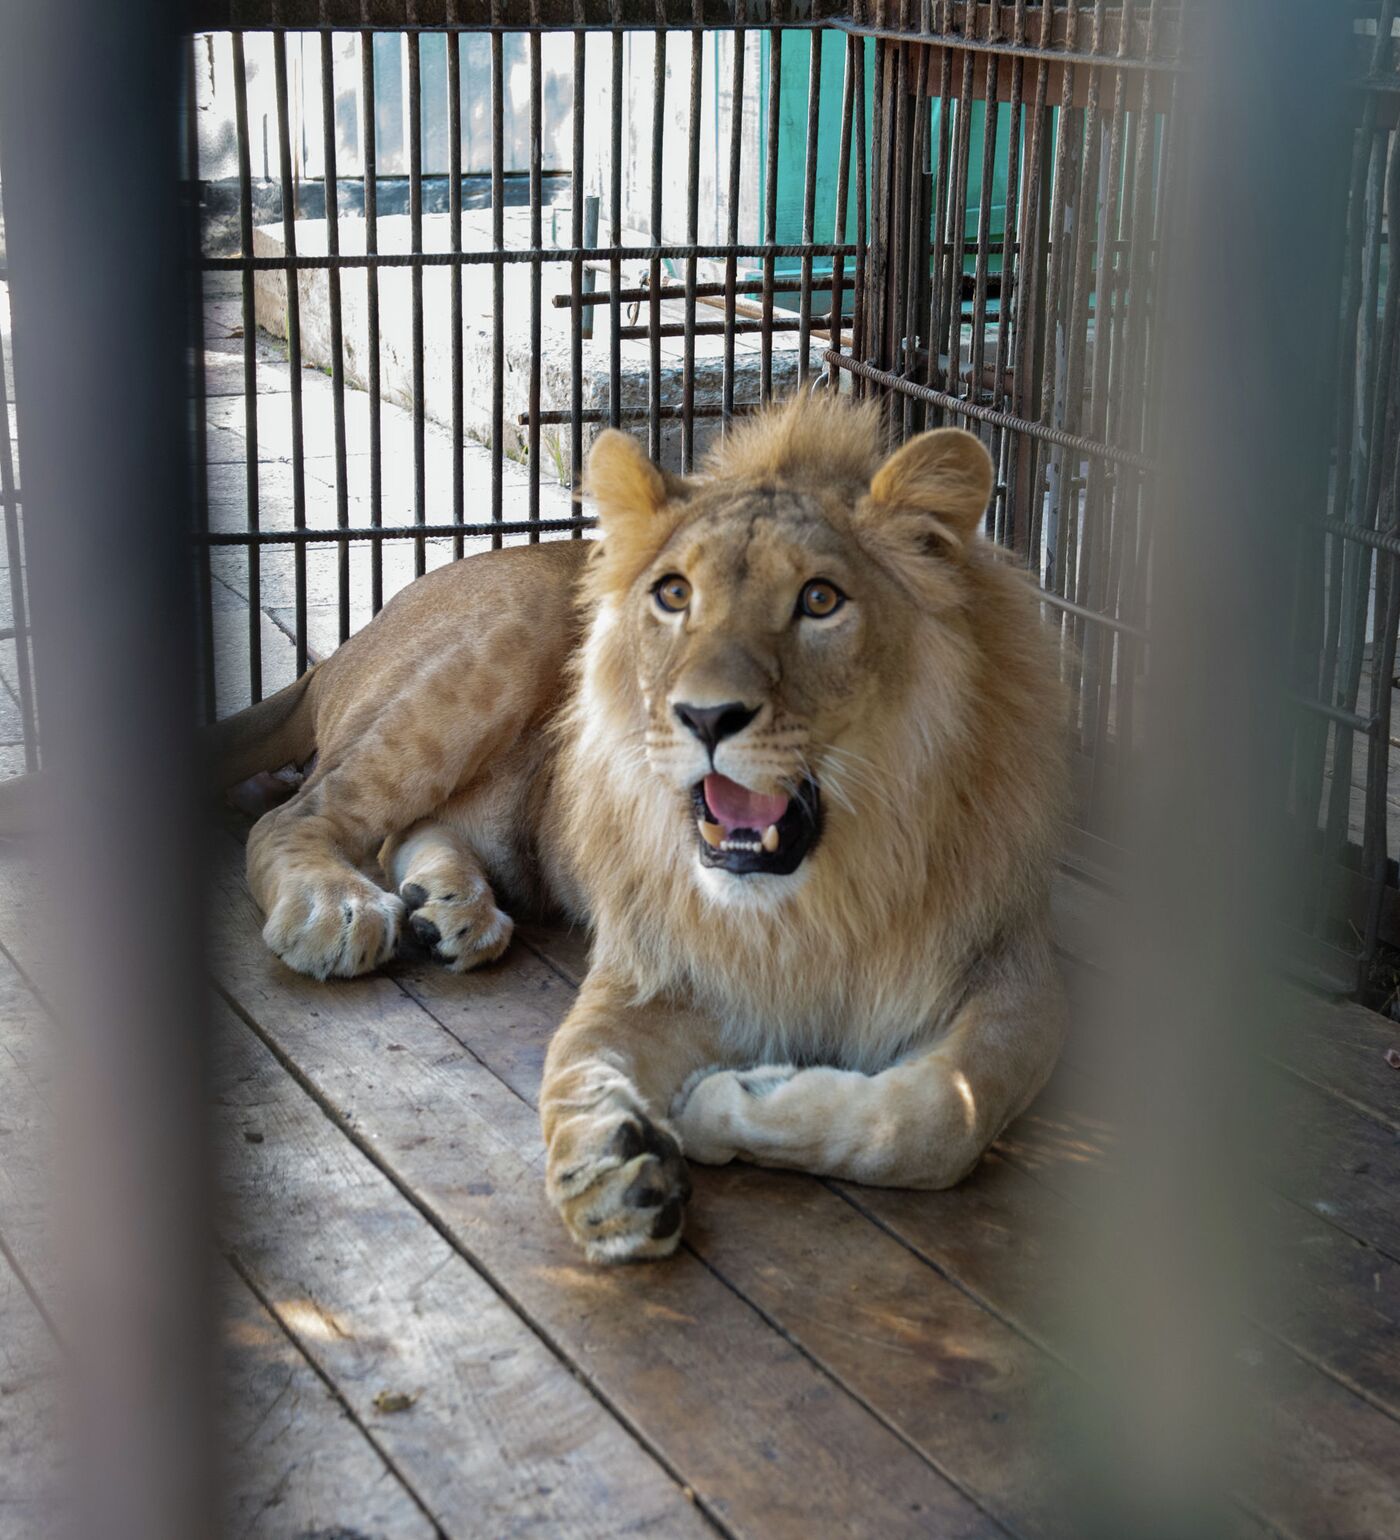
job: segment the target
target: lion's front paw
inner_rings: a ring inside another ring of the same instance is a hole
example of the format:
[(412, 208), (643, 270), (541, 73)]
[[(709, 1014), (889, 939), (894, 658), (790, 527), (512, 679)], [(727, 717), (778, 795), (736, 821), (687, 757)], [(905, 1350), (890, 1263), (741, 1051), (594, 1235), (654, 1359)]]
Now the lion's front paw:
[(762, 1065), (743, 1070), (711, 1069), (692, 1077), (677, 1097), (672, 1112), (688, 1153), (700, 1164), (720, 1165), (746, 1153), (756, 1110), (755, 1105), (789, 1082), (797, 1072), (794, 1065)]
[(679, 1144), (665, 1127), (639, 1112), (628, 1112), (607, 1122), (598, 1122), (585, 1133), (573, 1128), (562, 1129), (550, 1148), (548, 1194), (575, 1240), (582, 1245), (591, 1261), (608, 1263), (667, 1257), (679, 1245), (685, 1204), (692, 1189)]
[(394, 954), (403, 907), (399, 897), (385, 892), (357, 873), (320, 878), (308, 877), (295, 882), (277, 898), (263, 929), (264, 941), (290, 968), (315, 978), (352, 977), (374, 970)]
[(483, 880), (472, 880), (465, 890), (440, 884), (427, 885), (407, 880), (399, 890), (409, 914), (409, 930), (417, 944), (452, 971), (464, 972), (501, 957), (513, 936), (513, 920), (495, 905), (493, 892)]

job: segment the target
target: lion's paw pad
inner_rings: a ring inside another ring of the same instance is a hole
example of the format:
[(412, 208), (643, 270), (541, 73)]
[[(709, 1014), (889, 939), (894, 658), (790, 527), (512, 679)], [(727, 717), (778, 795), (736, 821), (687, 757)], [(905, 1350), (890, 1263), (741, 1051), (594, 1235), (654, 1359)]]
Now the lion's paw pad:
[(266, 944), (292, 969), (318, 979), (359, 976), (380, 967), (395, 952), (403, 909), (401, 900), (362, 877), (303, 882), (275, 902), (262, 931)]
[(641, 1113), (628, 1113), (600, 1134), (594, 1151), (571, 1154), (550, 1180), (551, 1193), (568, 1229), (593, 1261), (606, 1262), (654, 1259), (669, 1255), (679, 1243), (685, 1205), (691, 1194), (691, 1184), (679, 1144), (668, 1132)]
[(410, 948), (425, 954), (454, 971), (464, 972), (501, 957), (513, 936), (513, 920), (495, 905), (493, 893), (483, 881), (457, 886), (429, 886), (409, 880), (399, 890), (409, 916), (405, 940)]

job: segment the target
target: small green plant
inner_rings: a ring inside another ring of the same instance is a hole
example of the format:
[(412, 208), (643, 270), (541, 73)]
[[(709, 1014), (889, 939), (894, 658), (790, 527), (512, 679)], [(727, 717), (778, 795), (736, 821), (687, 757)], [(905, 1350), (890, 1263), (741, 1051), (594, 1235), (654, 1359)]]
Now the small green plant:
[(566, 456), (561, 434), (552, 433), (542, 436), (542, 444), (549, 456), (553, 466), (556, 481), (561, 487), (572, 487), (572, 467)]

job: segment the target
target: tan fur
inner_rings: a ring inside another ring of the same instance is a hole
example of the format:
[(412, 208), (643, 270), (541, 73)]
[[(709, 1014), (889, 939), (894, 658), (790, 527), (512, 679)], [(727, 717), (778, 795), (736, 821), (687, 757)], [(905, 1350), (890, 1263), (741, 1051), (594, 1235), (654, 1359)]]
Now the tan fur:
[[(594, 967), (549, 1052), (541, 1100), (551, 1195), (574, 1236), (599, 1260), (664, 1255), (676, 1246), (687, 1185), (681, 1151), (706, 1162), (741, 1157), (893, 1185), (940, 1186), (958, 1180), (1046, 1079), (1060, 1045), (1064, 1015), (1047, 936), (1047, 893), (1064, 796), (1063, 708), (1056, 657), (1030, 587), (976, 533), (991, 487), (991, 465), (976, 438), (950, 429), (923, 435), (886, 459), (874, 410), (824, 400), (794, 402), (731, 433), (698, 480), (666, 478), (624, 434), (603, 433), (589, 463), (604, 539), (478, 557), (419, 581), (323, 666), (316, 689), (318, 768), (297, 797), (256, 826), (249, 865), (275, 950), (308, 973), (360, 972), (390, 955), (409, 894), (450, 966), (467, 968), (500, 952), (504, 906), (557, 901), (595, 927)], [(822, 839), (790, 877), (700, 871), (689, 788), (711, 768), (708, 751), (677, 722), (674, 705), (738, 702), (758, 714), (715, 750), (713, 768), (759, 792), (791, 791), (809, 774), (822, 787)], [(796, 595), (814, 577), (836, 584), (849, 598), (828, 620), (796, 616)], [(681, 616), (661, 612), (650, 591), (669, 572), (691, 583), (691, 605)], [(394, 894), (360, 871), (383, 841)]]

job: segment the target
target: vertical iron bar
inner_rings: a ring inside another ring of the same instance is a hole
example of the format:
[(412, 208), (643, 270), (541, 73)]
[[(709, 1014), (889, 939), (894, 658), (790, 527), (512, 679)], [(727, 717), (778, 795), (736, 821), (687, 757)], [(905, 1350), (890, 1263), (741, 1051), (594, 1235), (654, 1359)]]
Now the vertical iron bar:
[(732, 248), (738, 243), (743, 103), (746, 34), (742, 28), (736, 28), (733, 34), (733, 52), (731, 78), (731, 100), (726, 239), (731, 249), (726, 257), (725, 276), (725, 322), (722, 397), (722, 420), (726, 428), (733, 416), (735, 375), (735, 333), (737, 258)]
[[(929, 124), (927, 111), (928, 52), (927, 48), (902, 49), (906, 62), (913, 53), (914, 81), (911, 95), (906, 77), (900, 110), (907, 123), (900, 139), (900, 149), (904, 159), (901, 202), (903, 223), (899, 239), (903, 255), (902, 298), (899, 328), (902, 341), (901, 375), (917, 379), (920, 313), (923, 300), (923, 274), (927, 271), (926, 162)], [(903, 396), (904, 438), (921, 429), (925, 415), (923, 404)], [(909, 65), (903, 66), (907, 77)]]
[[(1010, 319), (1020, 280), (1021, 163), (1020, 158), (1023, 129), (1024, 60), (1017, 56), (1012, 63), (1012, 77), (1008, 108), (1009, 125), (1007, 159), (1006, 205), (1003, 220), (1002, 260), (998, 298), (997, 338), (994, 365), (993, 406), (1006, 410), (1006, 376), (1011, 338)], [(998, 540), (1020, 552), (1015, 473), (1017, 435), (1006, 432), (1002, 442), (1002, 502)], [(1013, 23), (1013, 44), (1019, 47), (1025, 44), (1025, 0), (1016, 0)]]
[[(542, 332), (542, 271), (540, 257), (531, 260), (530, 279), (530, 370), (528, 392), (527, 463), (528, 473), (528, 515), (531, 520), (539, 519), (540, 497), (540, 391)], [(532, 29), (529, 35), (529, 173), (530, 237), (532, 249), (538, 252), (542, 245), (542, 165), (541, 128), (542, 92), (541, 39), (538, 27), (538, 0), (531, 0)], [(537, 543), (540, 537), (537, 529), (529, 533), (529, 543)]]
[[(243, 35), (236, 31), (232, 37), (240, 211), (240, 250), (245, 263), (241, 273), (242, 295), (246, 470), (246, 521), (249, 532), (258, 532), (260, 508), (258, 460), (258, 410), (256, 388), (256, 322), (254, 276), (252, 268), (246, 264), (253, 254), (250, 146), (248, 128), (247, 77)], [(249, 681), (251, 702), (257, 703), (262, 697), (260, 548), (251, 542), (247, 550)]]
[[(450, 270), (451, 384), (452, 517), (455, 524), (463, 524), (465, 515), (464, 460), (465, 455), (462, 267), (454, 264)], [(450, 249), (455, 253), (462, 252), (461, 77), (461, 32), (453, 30), (446, 33), (449, 122), (449, 196)], [(453, 559), (461, 559), (464, 552), (463, 536), (457, 534), (453, 541)]]
[[(971, 49), (962, 49), (963, 69), (956, 116), (953, 179), (951, 191), (951, 250), (948, 274), (947, 316), (948, 320), (946, 387), (950, 394), (963, 395), (961, 362), (963, 269), (965, 265), (968, 184), (970, 172), (970, 146), (973, 109), (974, 55)], [(964, 35), (972, 27), (970, 8), (964, 11)]]
[[(333, 399), (337, 518), (339, 528), (349, 526), (341, 276), (338, 266), (328, 268), (331, 365)], [(340, 255), (339, 228), (336, 130), (334, 104), (334, 83), (333, 32), (325, 30), (320, 33), (322, 114), (327, 242), (328, 254)], [(350, 636), (350, 560), (349, 541), (339, 541), (338, 587), (339, 605), (339, 640), (343, 642)]]
[[(693, 471), (695, 454), (694, 425), (696, 295), (697, 260), (693, 255), (686, 260), (685, 279), (684, 347), (682, 389), (681, 462), (682, 473), (688, 475)], [(703, 34), (698, 25), (691, 33), (691, 68), (688, 139), (686, 239), (692, 246), (698, 243), (699, 221), (699, 173), (702, 95)], [(703, 0), (695, 0), (694, 17), (697, 22), (703, 21)]]
[[(284, 250), (287, 261), (285, 272), (287, 345), (289, 364), (289, 398), (292, 444), (293, 524), (298, 530), (306, 527), (306, 501), (303, 422), (299, 272), (296, 266), (298, 210), (292, 168), (285, 32), (273, 33), (278, 145), (278, 154)], [(306, 546), (298, 544), (294, 549), (296, 671), (299, 677), (308, 666)]]
[[(934, 174), (933, 219), (934, 229), (930, 316), (926, 345), (925, 385), (952, 391), (953, 387), (939, 367), (948, 318), (945, 313), (953, 204), (952, 129), (953, 106), (952, 95), (952, 48), (944, 46), (942, 50), (937, 105), (939, 123)], [(939, 30), (946, 34), (952, 30), (946, 2), (943, 6)], [(933, 422), (942, 423), (946, 415), (941, 408), (933, 408)]]
[[(610, 211), (609, 243), (616, 249), (622, 242), (622, 155), (623, 53), (624, 33), (616, 25), (612, 32), (611, 68)], [(609, 264), (610, 301), (609, 407), (610, 425), (617, 428), (621, 422), (621, 308), (619, 296), (621, 289), (621, 260), (614, 255)], [(620, 18), (619, 0), (613, 0), (614, 21)]]
[[(841, 113), (841, 131), (837, 167), (837, 180), (833, 230), (833, 244), (839, 246), (845, 243), (854, 103), (854, 80), (862, 46), (859, 39), (849, 36), (845, 42), (845, 61)], [(841, 351), (844, 339), (844, 257), (838, 254), (833, 258), (830, 314), (832, 323), (829, 338), (829, 347)], [(828, 388), (834, 392), (841, 389), (841, 369), (831, 369), (828, 374)]]
[[(803, 245), (810, 247), (814, 240), (815, 206), (823, 44), (825, 33), (818, 28), (807, 34), (810, 52), (808, 89), (802, 236)], [(799, 347), (797, 367), (797, 381), (799, 388), (805, 384), (809, 370), (813, 265), (810, 251), (805, 251), (801, 260), (801, 287), (799, 301)], [(830, 340), (832, 346), (839, 345), (839, 331), (833, 318)]]
[[(187, 212), (190, 272), (188, 285), (192, 454), (193, 529), (201, 534), (209, 531), (208, 465), (204, 285), (198, 262), (201, 255), (200, 168), (195, 50), (198, 40), (190, 38), (185, 49), (185, 157), (189, 208)], [(20, 527), (13, 499), (14, 490), (3, 352), (0, 347), (0, 422), (6, 426), (0, 448), (0, 492), (3, 496), (19, 689), (27, 771), (38, 768)], [(203, 719), (212, 723), (218, 712), (212, 593), (212, 552), (204, 545), (197, 553), (197, 624)]]
[[(778, 152), (780, 125), (782, 32), (773, 30), (768, 33), (769, 52), (768, 103), (764, 226), (764, 242), (776, 243)], [(762, 331), (761, 336), (761, 400), (766, 403), (772, 399), (772, 332), (774, 297), (773, 287), (775, 262), (771, 253), (763, 257)]]
[[(1096, 291), (1093, 365), (1090, 377), (1089, 435), (1102, 438), (1110, 419), (1110, 369), (1121, 348), (1117, 256), (1127, 232), (1122, 227), (1120, 189), (1124, 149), (1125, 77), (1121, 63), (1115, 70), (1104, 210), (1094, 285)], [(1081, 603), (1104, 609), (1121, 536), (1118, 526), (1122, 518), (1120, 492), (1125, 478), (1113, 474), (1101, 461), (1090, 463), (1085, 505), (1086, 545)], [(1087, 818), (1092, 822), (1101, 802), (1100, 790), (1107, 768), (1105, 764), (1113, 661), (1113, 637), (1095, 626), (1084, 638), (1084, 682), (1086, 701), (1093, 711), (1092, 725), (1086, 720), (1085, 744), (1094, 758)], [(1119, 60), (1125, 57), (1134, 19), (1133, 0), (1123, 0)]]
[[(908, 252), (911, 234), (911, 197), (914, 182), (909, 82), (910, 48), (898, 41), (889, 50), (892, 79), (893, 114), (890, 121), (891, 153), (887, 161), (887, 183), (881, 203), (886, 219), (886, 288), (883, 298), (887, 322), (886, 344), (889, 367), (903, 376), (912, 364), (911, 342), (905, 322), (908, 312)], [(911, 400), (903, 394), (891, 399), (888, 420), (891, 432), (904, 439), (911, 429)], [(905, 30), (908, 0), (899, 0), (899, 30)]]
[(889, 251), (889, 186), (892, 157), (888, 136), (893, 115), (890, 94), (892, 88), (890, 63), (895, 45), (886, 39), (875, 42), (871, 145), (871, 231), (865, 317), (866, 333), (861, 345), (863, 356), (885, 370), (893, 365), (887, 351), (888, 310), (887, 267)]
[[(1049, 64), (1043, 58), (1038, 64), (1034, 105), (1029, 126), (1024, 266), (1017, 316), (1017, 362), (1015, 366), (1015, 409), (1018, 416), (1039, 418), (1044, 405), (1038, 388), (1040, 355), (1046, 331), (1047, 293), (1041, 277), (1048, 276), (1054, 188), (1047, 186), (1047, 176), (1052, 174), (1055, 154), (1049, 103)], [(1024, 504), (1027, 530), (1026, 551), (1028, 565), (1039, 573), (1041, 569), (1042, 502), (1039, 493), (1038, 455), (1035, 441), (1023, 439), (1017, 445), (1017, 499)], [(1039, 46), (1044, 47), (1050, 36), (1052, 9), (1046, 5), (1042, 8)]]
[[(379, 318), (380, 278), (377, 266), (366, 269), (367, 331), (367, 405), (369, 414), (370, 518), (371, 527), (382, 527), (382, 411), (380, 377), (380, 329)], [(362, 147), (366, 253), (378, 255), (377, 158), (377, 127), (373, 33), (365, 30), (360, 35), (362, 83)], [(371, 614), (377, 614), (383, 604), (383, 541), (371, 540)]]
[[(421, 50), (425, 35), (415, 31), (407, 34), (407, 112), (409, 136), (409, 191), (410, 247), (415, 259), (410, 269), (411, 294), (412, 418), (414, 469), (414, 522), (421, 525), (426, 523), (426, 483), (425, 352), (423, 294), (423, 268), (416, 259), (423, 249)], [(415, 576), (422, 576), (426, 569), (426, 545), (422, 536), (414, 538)]]
[[(662, 244), (663, 190), (664, 109), (667, 61), (665, 29), (658, 28), (654, 34), (652, 135), (651, 150), (651, 229), (653, 245)], [(649, 452), (653, 460), (659, 462), (661, 457), (660, 398), (661, 372), (660, 305), (661, 269), (660, 258), (652, 257), (649, 267), (648, 315), (649, 319), (649, 366), (648, 389), (649, 424)]]
[[(492, 144), (491, 161), (492, 236), (495, 259), (493, 264), (492, 403), (491, 440), (492, 472), (491, 520), (499, 524), (503, 518), (504, 346), (504, 266), (500, 255), (504, 247), (504, 82), (503, 33), (497, 28), (490, 35)], [(500, 0), (492, 0), (493, 22), (499, 20)], [(501, 548), (503, 541), (499, 532), (493, 532), (492, 548)]]
[[(1041, 385), (1041, 422), (1053, 426), (1057, 403), (1056, 381), (1061, 358), (1059, 314), (1060, 289), (1066, 258), (1065, 244), (1072, 241), (1072, 228), (1069, 221), (1069, 185), (1075, 133), (1072, 123), (1075, 69), (1068, 60), (1065, 65), (1058, 124), (1058, 137), (1051, 203), (1049, 264), (1046, 288), (1044, 357)], [(1062, 592), (1063, 576), (1059, 545), (1061, 532), (1056, 524), (1046, 531), (1046, 552), (1042, 580), (1056, 592)], [(1037, 504), (1043, 504), (1049, 489), (1048, 477), (1055, 455), (1034, 450), (1036, 468), (1034, 487)], [(1072, 36), (1077, 25), (1077, 0), (1069, 0), (1067, 23)]]
[[(584, 333), (581, 299), (583, 291), (583, 261), (577, 255), (571, 264), (570, 405), (570, 473), (571, 515), (575, 518), (582, 516), (582, 360)], [(580, 28), (573, 33), (573, 68), (571, 210), (572, 244), (577, 252), (585, 242), (584, 220), (586, 199), (584, 191), (585, 121), (587, 33)], [(573, 532), (574, 538), (582, 538), (582, 528), (576, 527)], [(593, 237), (596, 242), (596, 198), (593, 205), (595, 219)]]
[[(985, 340), (991, 240), (991, 213), (995, 167), (995, 150), (999, 118), (998, 83), (998, 62), (995, 54), (990, 53), (983, 59), (985, 72), (983, 146), (972, 316), (972, 333), (970, 347), (970, 400), (981, 401), (984, 392)], [(1003, 271), (1006, 266), (1006, 242), (1003, 238)]]
[[(858, 352), (864, 349), (867, 305), (866, 290), (868, 266), (868, 154), (866, 124), (865, 59), (866, 45), (859, 39), (854, 39), (855, 65), (856, 248), (855, 261), (855, 294), (852, 319), (852, 350)], [(856, 396), (864, 397), (865, 386), (862, 380), (856, 387)]]

